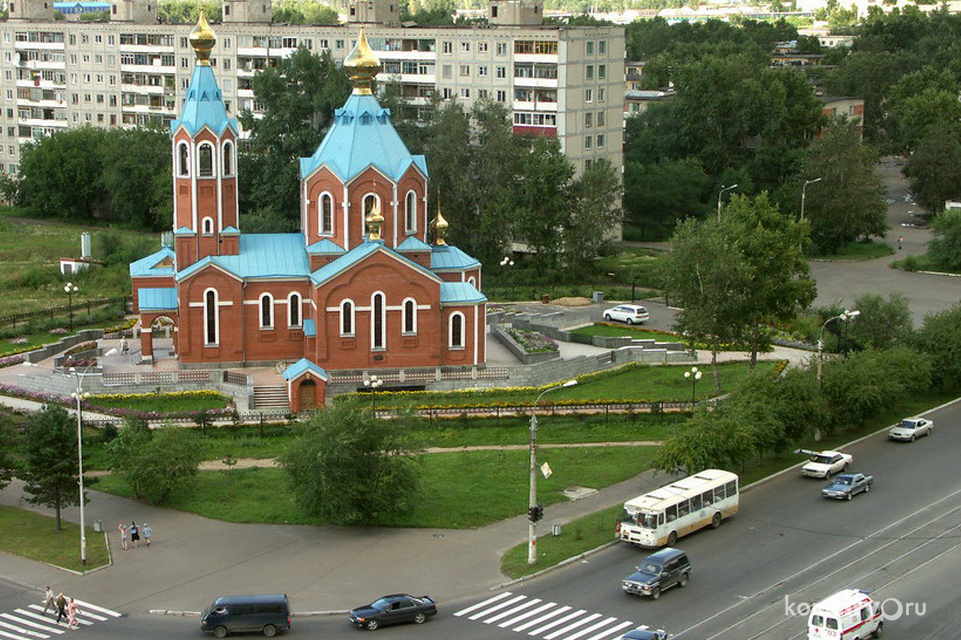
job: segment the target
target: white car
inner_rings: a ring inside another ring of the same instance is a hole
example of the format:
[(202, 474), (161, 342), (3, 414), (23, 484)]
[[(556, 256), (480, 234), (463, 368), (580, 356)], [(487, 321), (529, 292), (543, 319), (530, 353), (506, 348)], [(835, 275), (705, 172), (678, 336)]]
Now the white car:
[(625, 322), (630, 325), (645, 323), (649, 318), (649, 314), (645, 307), (638, 305), (626, 304), (622, 304), (607, 310), (603, 313), (603, 318), (607, 321), (615, 320)]
[(932, 421), (924, 418), (916, 417), (904, 419), (889, 431), (888, 436), (890, 440), (909, 441), (913, 442), (917, 438), (931, 434), (934, 425)]
[(812, 451), (803, 449), (799, 449), (795, 453), (810, 456), (810, 461), (803, 465), (802, 470), (802, 474), (807, 477), (822, 478), (827, 478), (837, 473), (847, 470), (853, 460), (853, 455), (836, 451)]

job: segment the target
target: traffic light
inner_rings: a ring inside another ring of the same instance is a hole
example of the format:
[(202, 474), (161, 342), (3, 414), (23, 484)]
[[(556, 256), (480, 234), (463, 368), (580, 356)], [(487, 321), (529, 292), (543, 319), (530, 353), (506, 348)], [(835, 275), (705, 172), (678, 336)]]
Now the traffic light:
[(543, 519), (544, 510), (542, 505), (535, 505), (530, 507), (528, 513), (530, 522), (535, 523)]

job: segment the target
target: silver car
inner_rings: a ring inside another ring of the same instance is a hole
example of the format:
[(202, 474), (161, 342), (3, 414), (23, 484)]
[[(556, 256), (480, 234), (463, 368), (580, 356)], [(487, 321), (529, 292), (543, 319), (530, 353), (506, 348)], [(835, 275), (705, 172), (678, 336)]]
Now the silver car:
[(888, 434), (889, 439), (901, 441), (913, 441), (919, 437), (930, 435), (933, 429), (933, 421), (923, 418), (917, 417), (905, 418), (897, 425), (890, 430)]
[(622, 304), (607, 310), (603, 313), (603, 317), (606, 321), (610, 321), (614, 320), (624, 322), (630, 325), (637, 324), (641, 324), (649, 320), (649, 314), (647, 310), (644, 306), (628, 304)]

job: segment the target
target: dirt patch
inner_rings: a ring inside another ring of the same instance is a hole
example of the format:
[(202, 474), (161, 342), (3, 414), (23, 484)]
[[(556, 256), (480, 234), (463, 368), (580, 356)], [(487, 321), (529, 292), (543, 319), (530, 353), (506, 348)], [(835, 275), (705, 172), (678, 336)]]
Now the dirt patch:
[(592, 304), (591, 300), (585, 297), (562, 297), (551, 301), (551, 304), (568, 307), (579, 307), (588, 306)]

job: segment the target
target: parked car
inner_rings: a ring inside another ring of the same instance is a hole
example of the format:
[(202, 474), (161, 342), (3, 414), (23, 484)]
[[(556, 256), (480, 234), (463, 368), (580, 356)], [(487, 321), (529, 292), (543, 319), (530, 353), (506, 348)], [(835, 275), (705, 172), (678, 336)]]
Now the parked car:
[(622, 588), (626, 593), (635, 595), (648, 596), (656, 601), (662, 592), (674, 586), (685, 587), (689, 581), (691, 570), (691, 565), (686, 553), (678, 549), (668, 547), (648, 556), (636, 567), (636, 571), (622, 581)]
[(836, 476), (822, 491), (822, 496), (826, 498), (841, 499), (851, 500), (854, 495), (863, 492), (869, 492), (873, 483), (873, 476), (866, 475), (859, 473), (844, 473)]
[(650, 629), (647, 625), (643, 625), (640, 627), (628, 632), (622, 636), (621, 640), (666, 640), (669, 638), (669, 634), (665, 631), (661, 629), (656, 630)]
[(405, 594), (393, 594), (382, 597), (367, 605), (353, 609), (349, 615), (349, 621), (356, 626), (370, 630), (375, 630), (381, 626), (410, 622), (421, 625), (429, 617), (437, 614), (436, 602), (428, 596), (415, 597)]
[(853, 461), (853, 455), (836, 451), (815, 451), (799, 449), (794, 452), (796, 453), (810, 456), (810, 461), (802, 466), (802, 474), (807, 477), (822, 478), (826, 478), (843, 471), (846, 471)]
[(889, 431), (888, 438), (892, 440), (907, 441), (913, 442), (917, 438), (931, 434), (934, 425), (932, 421), (925, 418), (915, 417), (904, 419)]
[(223, 638), (230, 634), (248, 632), (258, 632), (268, 637), (273, 637), (279, 633), (291, 629), (291, 612), (287, 594), (269, 594), (262, 595), (226, 596), (217, 598), (201, 615), (201, 630), (206, 633), (211, 633), (218, 638)]
[(607, 321), (617, 320), (631, 325), (636, 324), (641, 324), (649, 320), (649, 314), (647, 310), (644, 306), (628, 304), (622, 304), (607, 310), (603, 313), (603, 318)]

